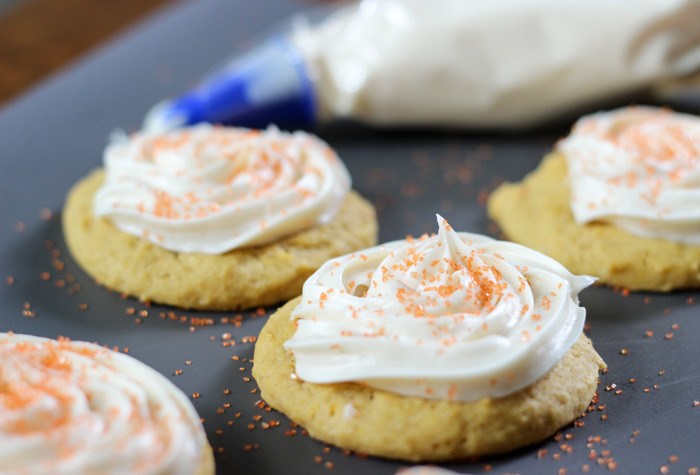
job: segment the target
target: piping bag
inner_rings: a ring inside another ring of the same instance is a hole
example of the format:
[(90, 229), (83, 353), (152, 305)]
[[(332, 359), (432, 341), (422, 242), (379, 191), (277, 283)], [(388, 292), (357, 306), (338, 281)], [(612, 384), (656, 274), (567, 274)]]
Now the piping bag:
[(281, 127), (309, 127), (341, 118), (381, 127), (470, 128), (513, 130), (529, 128), (590, 105), (648, 89), (663, 82), (700, 72), (700, 0), (438, 0), (363, 0), (347, 3), (318, 23), (296, 21), (296, 26), (234, 59), (183, 96), (154, 105), (145, 118), (144, 130), (157, 131), (203, 122), (262, 128), (273, 123)]

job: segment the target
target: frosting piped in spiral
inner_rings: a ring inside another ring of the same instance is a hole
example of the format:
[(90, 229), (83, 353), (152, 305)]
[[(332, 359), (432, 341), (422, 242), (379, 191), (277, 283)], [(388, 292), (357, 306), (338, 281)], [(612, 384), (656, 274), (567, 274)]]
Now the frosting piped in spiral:
[(106, 174), (105, 182), (95, 195), (94, 211), (97, 216), (107, 216), (119, 230), (141, 237), (169, 250), (218, 254), (237, 248), (264, 244), (332, 219), (342, 203), (351, 186), (349, 173), (334, 151), (325, 143), (316, 137), (301, 131), (288, 133), (271, 126), (264, 131), (202, 124), (163, 133), (141, 132), (129, 137), (118, 135), (105, 150), (104, 163)]
[(62, 339), (54, 340), (20, 334), (0, 333), (0, 472), (28, 475), (92, 473), (131, 474), (193, 474), (202, 461), (208, 444), (199, 417), (186, 396), (163, 376), (131, 357), (93, 344)]
[(586, 310), (578, 305), (578, 292), (594, 282), (593, 277), (573, 275), (557, 262), (535, 251), (514, 243), (494, 240), (482, 235), (456, 232), (438, 215), (439, 230), (437, 235), (391, 242), (326, 262), (304, 285), (301, 302), (292, 313), (298, 329), (285, 346), (294, 356), (296, 375), (306, 381), (317, 383), (353, 381), (403, 395), (463, 401), (506, 395), (533, 383), (557, 363), (581, 334)]
[(625, 108), (585, 116), (576, 123), (568, 137), (560, 141), (557, 148), (566, 157), (571, 191), (571, 207), (576, 223), (583, 224), (598, 220), (610, 223), (635, 235), (695, 245), (700, 244), (700, 118), (663, 109), (642, 106)]

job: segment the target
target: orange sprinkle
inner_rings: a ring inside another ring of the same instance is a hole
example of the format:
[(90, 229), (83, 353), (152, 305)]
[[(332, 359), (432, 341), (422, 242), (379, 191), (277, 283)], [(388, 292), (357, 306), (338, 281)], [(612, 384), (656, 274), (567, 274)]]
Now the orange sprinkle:
[(454, 400), (457, 390), (457, 386), (454, 384), (452, 384), (449, 389), (447, 395), (448, 400)]

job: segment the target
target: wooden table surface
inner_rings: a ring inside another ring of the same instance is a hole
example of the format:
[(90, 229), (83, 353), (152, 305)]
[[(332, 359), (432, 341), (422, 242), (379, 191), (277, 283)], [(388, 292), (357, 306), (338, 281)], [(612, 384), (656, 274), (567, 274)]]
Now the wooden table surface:
[(0, 107), (44, 78), (68, 64), (128, 26), (175, 0), (24, 0), (0, 15)]

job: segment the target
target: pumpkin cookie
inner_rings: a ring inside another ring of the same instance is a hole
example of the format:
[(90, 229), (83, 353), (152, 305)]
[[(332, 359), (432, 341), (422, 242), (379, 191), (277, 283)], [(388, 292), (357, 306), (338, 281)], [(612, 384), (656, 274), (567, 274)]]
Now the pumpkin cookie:
[(55, 340), (20, 334), (0, 333), (0, 409), (3, 419), (0, 435), (4, 449), (0, 458), (3, 473), (41, 474), (94, 473), (191, 473), (197, 475), (206, 475), (215, 473), (213, 454), (198, 415), (188, 398), (165, 377), (130, 356), (94, 344), (64, 339)]
[(277, 130), (255, 131), (199, 126), (165, 136), (139, 136), (111, 145), (106, 152), (105, 168), (95, 171), (72, 187), (63, 210), (63, 229), (70, 252), (83, 269), (105, 287), (145, 300), (186, 308), (210, 310), (235, 310), (278, 303), (298, 295), (304, 280), (326, 260), (376, 243), (377, 228), (374, 207), (349, 188), (349, 177), (342, 163), (329, 148), (310, 136), (283, 134)]
[(670, 291), (674, 289), (700, 286), (700, 204), (697, 178), (700, 174), (700, 120), (694, 117), (646, 107), (624, 109), (585, 117), (578, 122), (570, 136), (560, 142), (553, 153), (544, 158), (540, 165), (521, 182), (503, 184), (491, 194), (487, 206), (489, 216), (497, 223), (508, 238), (537, 250), (559, 261), (572, 272), (597, 276), (602, 283), (637, 290)]
[[(307, 429), (311, 436), (347, 449), (378, 456), (414, 461), (442, 461), (504, 452), (543, 440), (585, 412), (596, 390), (598, 371), (606, 366), (581, 330), (585, 312), (577, 303), (576, 293), (593, 281), (585, 276), (573, 276), (552, 260), (516, 244), (496, 241), (477, 235), (453, 232), (445, 222), (436, 236), (415, 241), (397, 241), (329, 261), (306, 282), (303, 293), (273, 314), (259, 335), (255, 349), (253, 373), (265, 401)], [(509, 328), (501, 325), (511, 318)]]

